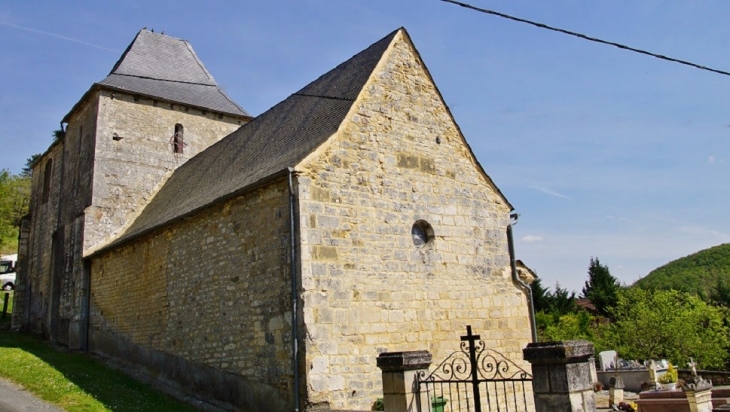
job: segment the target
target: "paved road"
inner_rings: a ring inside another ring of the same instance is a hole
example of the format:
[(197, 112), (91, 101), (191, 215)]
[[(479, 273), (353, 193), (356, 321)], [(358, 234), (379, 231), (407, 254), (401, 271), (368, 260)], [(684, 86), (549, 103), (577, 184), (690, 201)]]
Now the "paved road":
[(0, 412), (28, 412), (32, 411), (53, 412), (63, 412), (63, 410), (47, 403), (39, 399), (21, 387), (5, 379), (0, 379)]

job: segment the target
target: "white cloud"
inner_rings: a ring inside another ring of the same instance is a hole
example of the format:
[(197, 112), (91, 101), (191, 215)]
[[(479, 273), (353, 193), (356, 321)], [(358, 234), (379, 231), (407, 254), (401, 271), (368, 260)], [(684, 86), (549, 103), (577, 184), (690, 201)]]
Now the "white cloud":
[(606, 219), (611, 220), (622, 222), (631, 223), (633, 223), (633, 220), (626, 217), (621, 216), (607, 215), (606, 214)]
[(713, 228), (703, 226), (699, 225), (683, 225), (675, 228), (678, 232), (687, 235), (699, 236), (704, 238), (713, 239), (717, 239), (718, 242), (725, 242), (730, 241), (730, 234), (722, 232)]
[(715, 163), (716, 159), (716, 157), (714, 156), (709, 156), (708, 161), (709, 164), (711, 164)]
[(553, 190), (547, 188), (536, 186), (532, 185), (534, 186), (528, 186), (531, 188), (539, 191), (552, 196), (561, 198), (570, 199), (569, 197)]
[(71, 42), (72, 42), (92, 47), (99, 49), (116, 53), (119, 53), (119, 50), (108, 48), (100, 45), (77, 39), (66, 36), (59, 34), (28, 27), (18, 25), (5, 21), (0, 21), (0, 25), (16, 29), (48, 36)]
[(529, 236), (525, 236), (520, 240), (523, 242), (528, 243), (532, 243), (539, 242), (543, 241), (543, 237), (539, 236), (527, 235)]

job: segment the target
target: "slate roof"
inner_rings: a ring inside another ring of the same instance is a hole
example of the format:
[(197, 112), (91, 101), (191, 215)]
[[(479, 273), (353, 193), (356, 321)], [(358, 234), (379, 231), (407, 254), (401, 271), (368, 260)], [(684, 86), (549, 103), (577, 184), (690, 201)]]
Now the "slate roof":
[(194, 157), (178, 168), (124, 234), (102, 250), (120, 245), (206, 208), (214, 204), (239, 195), (250, 189), (271, 179), (285, 175), (290, 167), (294, 167), (336, 132), (357, 97), (398, 31), (396, 30), (311, 83)]
[[(219, 87), (198, 57), (188, 41), (142, 29), (125, 51), (107, 77), (91, 88), (100, 87), (150, 97), (232, 115), (250, 117), (248, 113), (225, 94)], [(76, 107), (64, 118), (64, 123), (76, 108)]]

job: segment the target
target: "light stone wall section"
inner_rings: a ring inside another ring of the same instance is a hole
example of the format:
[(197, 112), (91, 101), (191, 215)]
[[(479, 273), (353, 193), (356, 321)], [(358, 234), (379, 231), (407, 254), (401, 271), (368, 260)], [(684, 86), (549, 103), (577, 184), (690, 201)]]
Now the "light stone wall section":
[[(30, 232), (27, 267), (27, 287), (23, 288), (20, 300), (25, 315), (17, 320), (23, 327), (76, 349), (82, 346), (83, 300), (86, 295), (83, 255), (91, 249), (110, 239), (130, 224), (173, 170), (193, 156), (237, 129), (247, 119), (106, 90), (93, 90), (70, 114), (63, 139), (51, 147), (36, 164), (33, 172)], [(186, 145), (183, 154), (176, 157), (169, 142), (177, 122), (183, 125)], [(53, 169), (50, 200), (44, 203), (41, 198), (45, 163), (52, 159)], [(57, 242), (54, 261), (53, 236), (55, 232)], [(122, 140), (113, 140), (115, 133)]]
[[(84, 268), (82, 263), (85, 211), (92, 201), (94, 157), (96, 144), (96, 134), (99, 105), (99, 94), (94, 94), (80, 104), (69, 117), (63, 141), (64, 149), (62, 169), (64, 173), (62, 185), (63, 191), (59, 207), (61, 216), (59, 224), (63, 234), (57, 238), (63, 242), (58, 253), (61, 261), (56, 269), (60, 273), (62, 290), (59, 305), (60, 322), (52, 332), (57, 340), (75, 349), (81, 347), (79, 332), (81, 312), (81, 301), (85, 295)], [(51, 308), (57, 303), (51, 302)]]
[[(107, 240), (131, 223), (174, 169), (178, 167), (197, 154), (229, 134), (245, 123), (245, 119), (181, 105), (117, 92), (101, 91), (99, 98), (99, 112), (94, 170), (93, 202), (87, 211), (84, 250), (88, 250)], [(183, 125), (185, 146), (183, 154), (174, 155), (170, 140), (178, 123)], [(115, 134), (122, 140), (113, 140)]]
[[(43, 335), (63, 344), (68, 342), (68, 329), (74, 315), (75, 289), (77, 285), (76, 276), (80, 269), (74, 266), (75, 261), (80, 255), (79, 239), (82, 228), (77, 225), (83, 221), (79, 217), (90, 202), (94, 141), (94, 131), (96, 126), (97, 100), (93, 96), (80, 104), (69, 119), (64, 137), (53, 144), (34, 165), (31, 192), (29, 240), (27, 254), (23, 256), (24, 278), (20, 280), (26, 284), (18, 291), (20, 307), (15, 308), (24, 315), (15, 319), (15, 325)], [(47, 203), (42, 200), (46, 176), (45, 169), (48, 162), (53, 162), (49, 196)]]
[[(343, 128), (311, 158), (298, 167), (302, 270), (302, 291), (308, 395), (309, 404), (326, 404), (335, 409), (369, 409), (378, 397), (382, 397), (380, 371), (375, 367), (377, 354), (384, 351), (431, 350), (435, 366), (458, 348), (466, 325), (471, 325), (487, 345), (529, 369), (520, 352), (531, 338), (526, 295), (511, 281), (506, 231), (510, 208), (478, 165), (409, 41), (400, 33), (355, 103)], [(419, 219), (427, 220), (435, 231), (435, 240), (420, 249), (414, 246), (410, 228)]]
[[(28, 242), (27, 278), (21, 280), (25, 285), (26, 295), (23, 300), (23, 307), (14, 307), (14, 312), (20, 311), (26, 314), (27, 319), (22, 319), (23, 327), (34, 333), (48, 335), (48, 300), (52, 276), (52, 235), (57, 228), (62, 163), (63, 143), (58, 143), (51, 146), (39, 161), (33, 166), (31, 199), (29, 208), (32, 218), (30, 222), (31, 230)], [(49, 161), (51, 162), (51, 179), (49, 197), (47, 202), (43, 201), (42, 197), (45, 169)], [(35, 299), (26, 297), (31, 293), (35, 294)]]
[[(292, 389), (290, 272), (289, 265), (289, 193), (286, 181), (280, 181), (209, 209), (189, 219), (144, 238), (93, 258), (91, 273), (92, 306), (91, 321), (92, 336), (101, 334), (146, 348), (163, 352), (241, 376), (282, 391), (288, 400)], [(104, 352), (104, 348), (92, 347), (93, 351)]]

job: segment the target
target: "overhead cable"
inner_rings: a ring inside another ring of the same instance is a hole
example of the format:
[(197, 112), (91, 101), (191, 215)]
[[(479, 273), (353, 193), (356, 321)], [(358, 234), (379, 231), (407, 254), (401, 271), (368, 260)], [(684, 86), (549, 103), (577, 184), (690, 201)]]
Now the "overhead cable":
[(491, 10), (477, 7), (469, 4), (453, 0), (440, 0), (442, 1), (483, 13), (493, 15), (515, 21), (532, 25), (541, 28), (565, 34), (594, 42), (617, 47), (626, 50), (646, 55), (660, 59), (685, 65), (695, 68), (723, 75), (730, 76), (730, 72), (725, 71), (712, 68), (687, 61), (666, 56), (635, 48), (625, 45), (592, 37), (579, 33), (559, 28), (509, 15)]

